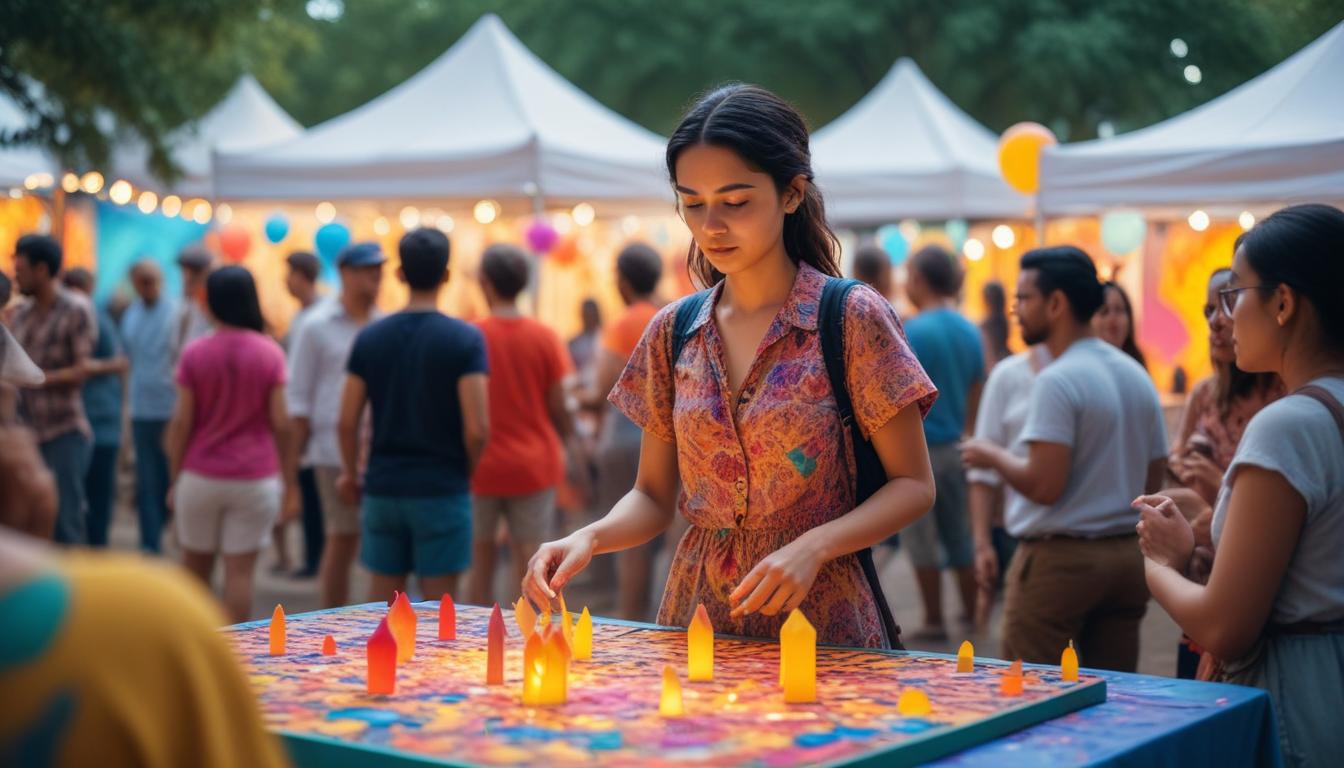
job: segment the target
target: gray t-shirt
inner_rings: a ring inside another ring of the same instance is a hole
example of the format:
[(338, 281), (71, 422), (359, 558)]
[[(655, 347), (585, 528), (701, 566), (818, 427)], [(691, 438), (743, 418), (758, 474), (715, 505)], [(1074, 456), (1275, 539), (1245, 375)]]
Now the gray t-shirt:
[[(1272, 622), (1282, 623), (1335, 621), (1344, 618), (1344, 438), (1326, 407), (1314, 399), (1298, 395), (1281, 398), (1255, 415), (1247, 426), (1224, 479), (1212, 522), (1212, 534), (1215, 544), (1221, 539), (1231, 494), (1239, 468), (1248, 464), (1279, 473), (1306, 501), (1307, 515), (1297, 546), (1278, 591), (1270, 618)], [(1310, 382), (1323, 387), (1344, 404), (1344, 379), (1331, 377)]]
[(1095, 537), (1132, 533), (1139, 517), (1130, 505), (1133, 499), (1144, 492), (1149, 464), (1168, 455), (1165, 422), (1155, 386), (1145, 370), (1128, 355), (1097, 338), (1085, 338), (1072, 344), (1063, 354), (1040, 373), (1033, 388), (1027, 420), (1021, 439), (1025, 442), (1046, 442), (1070, 446), (1072, 455), (1067, 483), (1061, 499), (1048, 507), (1037, 507), (1006, 521), (1007, 530), (1017, 537), (1053, 534)]

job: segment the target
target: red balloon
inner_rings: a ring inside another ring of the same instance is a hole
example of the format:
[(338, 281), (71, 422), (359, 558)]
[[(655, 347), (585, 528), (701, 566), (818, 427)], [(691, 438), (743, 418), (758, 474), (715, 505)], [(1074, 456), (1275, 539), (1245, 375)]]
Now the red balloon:
[(242, 261), (247, 255), (250, 249), (250, 236), (246, 230), (239, 226), (230, 226), (220, 230), (218, 235), (220, 250), (228, 261), (236, 263)]

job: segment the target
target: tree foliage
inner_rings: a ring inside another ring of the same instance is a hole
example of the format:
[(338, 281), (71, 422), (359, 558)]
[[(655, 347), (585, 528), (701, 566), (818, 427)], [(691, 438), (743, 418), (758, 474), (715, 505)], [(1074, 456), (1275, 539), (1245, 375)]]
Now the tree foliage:
[[(568, 79), (604, 103), (655, 131), (667, 133), (694, 94), (727, 80), (753, 81), (774, 89), (799, 106), (817, 128), (850, 107), (876, 84), (899, 57), (910, 56), (953, 101), (996, 132), (1021, 119), (1046, 123), (1067, 141), (1092, 138), (1104, 122), (1127, 131), (1179, 113), (1230, 89), (1274, 65), (1344, 18), (1342, 0), (888, 0), (791, 0), (730, 4), (717, 0), (683, 0), (675, 5), (647, 0), (343, 0), (0, 0), (6, 6), (0, 28), (0, 88), (16, 96), (41, 119), (24, 139), (49, 145), (71, 166), (102, 162), (117, 132), (133, 131), (147, 137), (160, 171), (169, 164), (165, 137), (174, 126), (207, 110), (243, 70), (250, 70), (297, 120), (309, 126), (357, 107), (413, 75), (453, 44), (482, 13), (496, 12), (527, 46)], [(31, 98), (23, 76), (44, 84), (47, 100)], [(1202, 70), (1202, 81), (1191, 85), (1181, 73), (1191, 63)], [(1190, 52), (1180, 59), (1169, 48), (1174, 37), (1184, 40)], [(334, 11), (329, 19), (308, 10), (315, 5)]]

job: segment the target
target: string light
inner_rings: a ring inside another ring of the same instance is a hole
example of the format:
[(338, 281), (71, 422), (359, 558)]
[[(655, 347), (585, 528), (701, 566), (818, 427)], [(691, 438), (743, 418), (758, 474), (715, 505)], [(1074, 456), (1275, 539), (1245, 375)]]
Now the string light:
[(99, 173), (95, 171), (90, 171), (83, 176), (81, 180), (82, 187), (84, 191), (90, 194), (95, 194), (102, 189), (105, 181), (103, 176)]
[(161, 210), (164, 215), (170, 218), (175, 217), (181, 212), (183, 207), (181, 199), (174, 195), (169, 195), (163, 198), (161, 206)]
[(1012, 247), (1015, 242), (1015, 233), (1012, 228), (1007, 225), (1001, 224), (992, 229), (991, 238), (995, 246), (1001, 249), (1007, 249)]
[(133, 197), (133, 190), (131, 184), (125, 180), (118, 180), (109, 187), (108, 195), (110, 200), (117, 205), (124, 205), (130, 202)]
[(1238, 222), (1243, 231), (1247, 231), (1254, 227), (1256, 220), (1255, 216), (1250, 211), (1242, 211), (1238, 218)]
[(226, 203), (222, 203), (216, 208), (215, 215), (215, 220), (221, 224), (226, 225), (231, 222), (233, 214), (231, 207)]
[(452, 232), (455, 226), (455, 222), (451, 216), (445, 214), (438, 217), (435, 222), (435, 226), (441, 231), (447, 234)]
[(419, 210), (412, 206), (406, 206), (400, 211), (399, 218), (401, 225), (404, 230), (411, 230), (416, 228), (420, 225), (421, 216)]
[(963, 245), (963, 255), (970, 261), (977, 262), (983, 259), (985, 254), (985, 246), (979, 239), (973, 238), (968, 238)]
[(78, 192), (80, 187), (80, 178), (73, 173), (65, 173), (62, 178), (62, 188), (66, 193), (71, 194)]
[(1191, 64), (1186, 66), (1183, 73), (1186, 80), (1191, 84), (1199, 84), (1202, 80), (1202, 70), (1196, 65)]
[(476, 221), (483, 225), (487, 225), (495, 221), (499, 213), (499, 204), (492, 200), (481, 200), (474, 206), (473, 215)]
[(191, 213), (192, 220), (199, 224), (205, 224), (209, 222), (212, 216), (212, 207), (206, 200), (196, 200), (191, 207), (192, 215)]
[(376, 235), (385, 236), (390, 233), (390, 223), (385, 216), (378, 216), (373, 223), (373, 228)]
[(579, 203), (571, 210), (571, 215), (575, 223), (581, 227), (585, 227), (593, 223), (595, 219), (595, 210), (592, 205), (585, 203)]
[(138, 199), (138, 208), (142, 213), (147, 214), (153, 213), (158, 204), (158, 200), (157, 196), (154, 192), (146, 190), (141, 193)]
[(1210, 226), (1210, 217), (1204, 210), (1195, 210), (1188, 218), (1189, 225), (1194, 231), (1201, 232), (1205, 231)]
[(315, 217), (319, 223), (324, 224), (332, 222), (336, 216), (336, 207), (330, 202), (324, 201), (317, 204), (314, 211)]

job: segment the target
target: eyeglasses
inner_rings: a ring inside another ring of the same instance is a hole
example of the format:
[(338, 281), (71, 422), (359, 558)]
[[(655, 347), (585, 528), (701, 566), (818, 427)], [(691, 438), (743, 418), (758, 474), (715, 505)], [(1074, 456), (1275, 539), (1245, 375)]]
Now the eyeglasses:
[[(1258, 289), (1269, 290), (1277, 287), (1277, 284), (1264, 284), (1256, 286), (1245, 286), (1220, 289), (1218, 292), (1220, 308), (1231, 318), (1239, 300), (1240, 293), (1247, 290), (1253, 290)], [(1210, 316), (1206, 310), (1206, 317)]]

